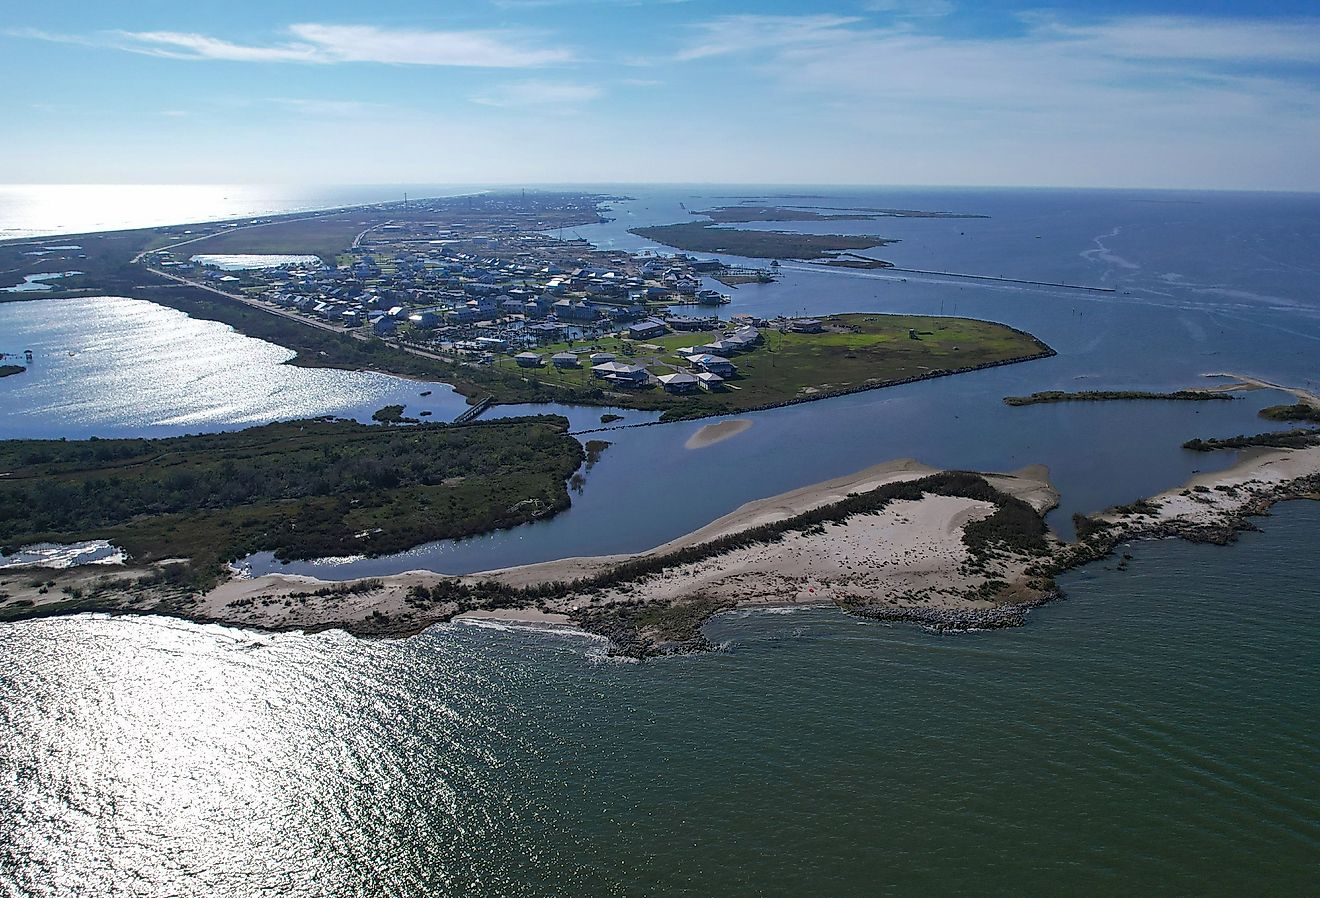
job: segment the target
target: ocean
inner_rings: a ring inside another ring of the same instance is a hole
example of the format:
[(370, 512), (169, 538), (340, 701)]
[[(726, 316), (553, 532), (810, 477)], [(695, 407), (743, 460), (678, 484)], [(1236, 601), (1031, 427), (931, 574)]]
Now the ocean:
[[(1103, 562), (1066, 575), (1066, 600), (1033, 612), (1022, 629), (950, 636), (856, 620), (829, 609), (723, 614), (707, 630), (721, 652), (636, 665), (608, 661), (598, 640), (493, 624), (441, 626), (408, 640), (364, 642), (339, 634), (273, 636), (152, 618), (75, 617), (0, 626), (0, 887), (12, 894), (315, 895), (1272, 893), (1304, 893), (1320, 858), (1319, 719), (1317, 505), (1293, 502), (1230, 548), (1143, 542), (1126, 572)], [(382, 559), (291, 568), (331, 578), (424, 567), (463, 572), (565, 555), (646, 549), (752, 500), (905, 455), (939, 466), (1004, 470), (1045, 462), (1064, 497), (1051, 522), (1066, 534), (1070, 515), (1147, 495), (1234, 459), (1185, 453), (1182, 440), (1267, 429), (1255, 411), (1287, 398), (1266, 390), (1231, 403), (1003, 406), (1003, 395), (1047, 389), (1190, 387), (1228, 371), (1313, 389), (1320, 328), (1319, 197), (1274, 194), (623, 186), (609, 222), (576, 230), (601, 246), (647, 249), (627, 228), (686, 220), (688, 211), (755, 196), (768, 204), (893, 207), (987, 214), (987, 219), (899, 219), (778, 225), (795, 230), (883, 234), (900, 242), (868, 252), (904, 267), (1110, 287), (1103, 293), (896, 272), (840, 272), (787, 263), (780, 283), (736, 289), (729, 313), (888, 311), (974, 315), (1030, 330), (1060, 352), (1050, 359), (756, 414), (744, 434), (700, 450), (683, 448), (700, 423), (618, 430), (570, 511), (549, 522)], [(0, 305), (0, 341), (44, 342), (32, 377), (0, 380), (1, 436), (145, 435), (238, 427), (265, 418), (363, 414), (390, 402), (433, 403), (437, 419), (462, 403), (440, 388), (368, 374), (290, 368), (286, 350), (135, 300), (54, 300)], [(584, 427), (602, 410), (565, 409)]]

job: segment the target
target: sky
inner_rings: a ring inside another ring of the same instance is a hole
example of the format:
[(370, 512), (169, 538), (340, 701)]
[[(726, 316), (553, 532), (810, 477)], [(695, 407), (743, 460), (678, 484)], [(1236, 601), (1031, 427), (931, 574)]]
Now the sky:
[(702, 183), (1148, 187), (1320, 191), (1320, 7), (1315, 2), (1116, 0), (1100, 5), (1064, 0), (1041, 6), (990, 0), (417, 0), (88, 2), (0, 0), (0, 107), (7, 132), (0, 144), (0, 180), (16, 183), (490, 184), (549, 183)]

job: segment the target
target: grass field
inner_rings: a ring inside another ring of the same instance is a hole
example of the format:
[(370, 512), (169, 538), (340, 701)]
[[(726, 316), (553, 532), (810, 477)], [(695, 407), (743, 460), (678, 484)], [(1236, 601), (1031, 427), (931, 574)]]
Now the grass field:
[(365, 229), (388, 220), (386, 215), (368, 210), (354, 210), (317, 218), (280, 222), (248, 228), (232, 229), (179, 248), (180, 254), (244, 254), (317, 255), (327, 265), (334, 266), (343, 252), (351, 245), (355, 237)]
[[(664, 409), (668, 420), (728, 413), (827, 396), (980, 366), (1049, 355), (1051, 350), (1032, 336), (1003, 325), (971, 319), (922, 316), (850, 314), (827, 318), (829, 331), (819, 334), (795, 334), (762, 329), (766, 341), (756, 350), (731, 358), (739, 373), (728, 382), (726, 391), (673, 396), (656, 387), (618, 392), (617, 405)], [(621, 362), (642, 365), (657, 376), (689, 368), (675, 353), (676, 349), (718, 339), (718, 332), (669, 334), (648, 342), (631, 342), (615, 338), (546, 347), (538, 351), (546, 357), (569, 348), (582, 354), (581, 369), (560, 369), (549, 366), (532, 370), (518, 368), (513, 358), (501, 358), (496, 367), (520, 373), (550, 385), (579, 391), (602, 385), (591, 373), (587, 356), (592, 351), (613, 352)], [(920, 339), (910, 339), (908, 329), (916, 329)]]

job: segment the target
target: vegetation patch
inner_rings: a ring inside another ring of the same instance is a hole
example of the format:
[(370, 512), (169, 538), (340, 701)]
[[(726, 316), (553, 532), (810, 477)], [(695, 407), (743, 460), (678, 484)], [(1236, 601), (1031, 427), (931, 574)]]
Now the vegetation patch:
[(1315, 423), (1320, 423), (1320, 408), (1301, 402), (1289, 405), (1272, 406), (1261, 410), (1260, 416), (1267, 419), (1283, 421), (1297, 421)]
[(1184, 449), (1201, 452), (1207, 452), (1226, 449), (1242, 449), (1259, 447), (1297, 449), (1320, 445), (1320, 432), (1302, 429), (1290, 430), (1292, 431), (1263, 433), (1254, 435), (1240, 435), (1228, 438), (1192, 439), (1183, 444)]
[(1011, 406), (1022, 406), (1053, 403), (1135, 400), (1204, 401), (1229, 400), (1236, 398), (1224, 392), (1201, 390), (1180, 390), (1169, 392), (1132, 391), (1046, 391), (1036, 392), (1026, 396), (1010, 396), (1003, 399), (1004, 404)]
[(394, 553), (428, 541), (466, 536), (524, 523), (559, 512), (570, 505), (566, 481), (583, 462), (584, 452), (561, 417), (544, 416), (463, 425), (423, 424), (407, 428), (384, 428), (344, 421), (320, 420), (280, 423), (236, 432), (149, 440), (13, 440), (0, 442), (0, 469), (11, 473), (0, 481), (0, 528), (8, 551), (30, 543), (104, 539), (126, 550), (137, 564), (187, 556), (199, 584), (214, 581), (220, 563), (268, 549), (282, 559)]

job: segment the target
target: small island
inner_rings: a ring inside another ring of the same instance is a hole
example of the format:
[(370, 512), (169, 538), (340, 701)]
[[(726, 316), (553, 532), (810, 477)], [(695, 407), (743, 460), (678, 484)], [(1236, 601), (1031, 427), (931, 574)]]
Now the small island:
[(865, 207), (861, 208), (838, 208), (818, 206), (770, 206), (750, 205), (728, 205), (691, 213), (709, 217), (713, 222), (721, 224), (734, 223), (793, 221), (866, 220), (875, 220), (885, 218), (922, 218), (955, 219), (986, 218), (990, 216), (959, 213)]
[(0, 365), (0, 378), (2, 378), (17, 375), (23, 373), (27, 370), (24, 366), (4, 364), (6, 365)]
[(1093, 402), (1139, 400), (1168, 401), (1207, 401), (1230, 400), (1237, 398), (1222, 390), (1181, 390), (1169, 392), (1129, 391), (1082, 391), (1072, 392), (1055, 390), (1035, 392), (1026, 396), (1007, 396), (1002, 401), (1007, 405), (1016, 407), (1041, 404), (1077, 402)]
[(1293, 404), (1267, 407), (1259, 412), (1260, 416), (1267, 419), (1281, 421), (1294, 421), (1314, 423), (1320, 423), (1320, 407), (1311, 402), (1300, 401)]
[(807, 260), (831, 258), (839, 251), (876, 248), (896, 241), (889, 239), (869, 236), (805, 234), (781, 231), (763, 231), (722, 227), (711, 221), (683, 223), (630, 229), (629, 233), (669, 246), (693, 252), (721, 253), (752, 258), (783, 258)]

